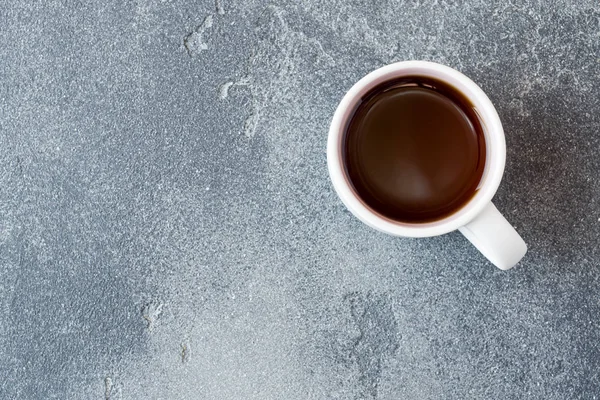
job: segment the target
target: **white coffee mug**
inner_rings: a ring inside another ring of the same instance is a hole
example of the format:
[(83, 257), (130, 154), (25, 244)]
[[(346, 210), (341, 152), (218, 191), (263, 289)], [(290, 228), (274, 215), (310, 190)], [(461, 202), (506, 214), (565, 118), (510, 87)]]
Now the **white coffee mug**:
[[(346, 207), (359, 219), (373, 228), (392, 235), (408, 237), (426, 237), (444, 234), (458, 229), (484, 255), (495, 265), (502, 270), (510, 269), (522, 259), (528, 249), (525, 242), (490, 201), (496, 192), (504, 172), (506, 152), (504, 132), (498, 114), (486, 94), (471, 80), (461, 73), (449, 67), (432, 62), (420, 61), (404, 61), (385, 66), (370, 73), (357, 82), (345, 95), (338, 106), (333, 117), (329, 131), (327, 155), (329, 173), (335, 190)], [(445, 82), (465, 95), (473, 105), (483, 128), (486, 147), (486, 165), (476, 193), (463, 207), (449, 216), (437, 221), (424, 223), (410, 223), (400, 222), (387, 218), (368, 207), (356, 193), (347, 175), (342, 156), (342, 149), (346, 127), (357, 105), (369, 90), (386, 81), (404, 76), (418, 76), (431, 77)]]

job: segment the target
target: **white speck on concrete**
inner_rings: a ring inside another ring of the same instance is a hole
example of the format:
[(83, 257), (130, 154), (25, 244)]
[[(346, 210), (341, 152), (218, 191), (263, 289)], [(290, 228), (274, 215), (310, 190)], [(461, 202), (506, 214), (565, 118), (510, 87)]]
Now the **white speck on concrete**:
[(219, 98), (222, 99), (226, 99), (228, 96), (230, 87), (235, 83), (231, 81), (230, 81), (221, 85), (219, 89)]

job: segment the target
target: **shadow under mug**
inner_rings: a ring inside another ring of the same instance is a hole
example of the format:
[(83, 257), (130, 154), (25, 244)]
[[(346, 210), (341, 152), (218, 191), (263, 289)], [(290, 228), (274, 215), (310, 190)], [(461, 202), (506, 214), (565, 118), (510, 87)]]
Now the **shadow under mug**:
[[(498, 114), (486, 94), (471, 80), (461, 73), (449, 67), (437, 63), (422, 61), (405, 61), (388, 65), (371, 72), (356, 83), (345, 95), (336, 109), (330, 126), (327, 149), (327, 158), (330, 177), (337, 194), (348, 209), (359, 219), (371, 227), (388, 234), (407, 237), (424, 237), (435, 236), (458, 230), (485, 256), (495, 265), (502, 270), (510, 269), (522, 259), (527, 250), (526, 244), (515, 230), (496, 208), (491, 201), (501, 181), (505, 166), (506, 150), (504, 132)], [(357, 105), (365, 94), (383, 82), (404, 76), (421, 76), (434, 78), (445, 82), (459, 91), (469, 99), (473, 105), (482, 125), (486, 144), (486, 164), (476, 193), (462, 208), (445, 218), (428, 223), (408, 223), (392, 220), (374, 211), (365, 204), (356, 193), (347, 175), (342, 155), (342, 149), (346, 127)]]

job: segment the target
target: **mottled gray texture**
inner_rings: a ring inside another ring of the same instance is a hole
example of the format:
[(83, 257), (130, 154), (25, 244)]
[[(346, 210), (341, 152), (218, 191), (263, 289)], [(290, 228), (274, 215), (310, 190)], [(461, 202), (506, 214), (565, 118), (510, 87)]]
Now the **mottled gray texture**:
[[(367, 1), (343, 0), (298, 2), (154, 0), (85, 2), (4, 0), (0, 6), (0, 399), (594, 399), (600, 396), (600, 6), (597, 0), (579, 1)], [(362, 75), (389, 62), (425, 58), (455, 67), (478, 82), (496, 105), (507, 132), (507, 170), (494, 202), (529, 243), (529, 253), (519, 266), (508, 273), (495, 269), (458, 233), (427, 239), (396, 239), (368, 229), (346, 211), (332, 190), (326, 171), (325, 146), (329, 120), (341, 96)]]

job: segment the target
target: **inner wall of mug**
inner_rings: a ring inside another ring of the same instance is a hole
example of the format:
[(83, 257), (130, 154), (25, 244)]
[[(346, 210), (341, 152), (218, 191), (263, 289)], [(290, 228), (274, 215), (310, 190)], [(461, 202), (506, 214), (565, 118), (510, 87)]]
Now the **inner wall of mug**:
[[(461, 73), (443, 65), (428, 62), (412, 61), (392, 64), (375, 71), (361, 79), (347, 94), (340, 105), (344, 113), (339, 120), (338, 155), (337, 160), (342, 171), (345, 183), (357, 201), (361, 203), (359, 207), (352, 199), (345, 200), (339, 189), (338, 193), (346, 205), (354, 214), (370, 226), (388, 233), (411, 236), (431, 236), (448, 232), (456, 229), (470, 221), (491, 200), (499, 185), (504, 168), (505, 156), (505, 147), (503, 130), (498, 116), (489, 99), (475, 83)], [(391, 219), (371, 209), (357, 194), (343, 165), (342, 148), (348, 123), (362, 97), (373, 88), (387, 81), (404, 76), (422, 76), (442, 80), (462, 93), (471, 101), (480, 120), (485, 140), (486, 156), (485, 167), (476, 192), (473, 197), (454, 213), (439, 220), (422, 223), (409, 223)]]

